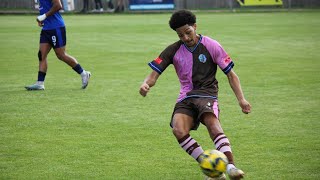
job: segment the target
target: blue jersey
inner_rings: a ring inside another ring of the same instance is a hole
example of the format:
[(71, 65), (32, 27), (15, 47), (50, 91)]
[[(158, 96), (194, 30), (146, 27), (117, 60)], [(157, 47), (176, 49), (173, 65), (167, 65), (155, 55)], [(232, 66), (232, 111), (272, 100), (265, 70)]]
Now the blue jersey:
[[(43, 21), (44, 25), (42, 29), (45, 30), (55, 29), (58, 28), (63, 27), (65, 26), (64, 21), (59, 11), (58, 11), (53, 14), (53, 15), (48, 17)], [(49, 11), (52, 7), (52, 0), (39, 0), (39, 9), (40, 15), (44, 14)]]

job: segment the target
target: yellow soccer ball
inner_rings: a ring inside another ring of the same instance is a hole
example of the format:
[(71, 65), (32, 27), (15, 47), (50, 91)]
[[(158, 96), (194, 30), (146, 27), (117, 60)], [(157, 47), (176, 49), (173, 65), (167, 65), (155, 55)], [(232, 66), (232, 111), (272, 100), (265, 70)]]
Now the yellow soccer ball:
[(200, 156), (200, 164), (199, 164), (201, 169), (204, 174), (210, 177), (217, 177), (221, 175), (222, 173), (226, 172), (226, 168), (228, 163), (228, 160), (224, 153), (221, 152), (217, 150), (207, 150), (202, 154)]

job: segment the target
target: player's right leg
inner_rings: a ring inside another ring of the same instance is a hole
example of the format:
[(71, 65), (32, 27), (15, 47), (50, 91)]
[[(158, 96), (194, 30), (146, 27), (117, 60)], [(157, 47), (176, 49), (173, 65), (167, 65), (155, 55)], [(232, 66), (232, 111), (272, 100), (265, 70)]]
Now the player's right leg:
[(171, 124), (173, 133), (177, 140), (181, 148), (188, 153), (191, 157), (197, 161), (199, 161), (199, 157), (203, 152), (203, 151), (202, 147), (198, 144), (196, 140), (191, 137), (189, 133), (193, 126), (193, 117), (190, 116), (185, 114), (179, 113), (175, 113), (172, 120)]
[(39, 65), (38, 78), (36, 83), (31, 85), (26, 86), (24, 87), (28, 90), (43, 90), (45, 89), (44, 84), (46, 74), (47, 70), (47, 56), (51, 49), (51, 45), (47, 43), (40, 43), (39, 48), (38, 55)]

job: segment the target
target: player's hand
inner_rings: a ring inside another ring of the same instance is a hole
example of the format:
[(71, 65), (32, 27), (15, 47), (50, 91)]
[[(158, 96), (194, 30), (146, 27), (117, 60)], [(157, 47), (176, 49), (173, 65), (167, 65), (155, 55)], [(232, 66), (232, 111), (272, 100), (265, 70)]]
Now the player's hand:
[(148, 84), (144, 82), (140, 87), (140, 89), (139, 93), (144, 97), (146, 96), (150, 89), (149, 85)]
[(38, 26), (42, 27), (44, 25), (43, 22), (47, 17), (46, 14), (41, 14), (43, 15), (39, 15), (36, 19), (38, 23)]
[(44, 25), (44, 23), (37, 20), (38, 24), (39, 27), (43, 27)]
[(243, 99), (244, 100), (239, 101), (239, 104), (242, 109), (242, 112), (246, 114), (250, 113), (251, 111), (251, 106), (249, 102), (247, 100)]

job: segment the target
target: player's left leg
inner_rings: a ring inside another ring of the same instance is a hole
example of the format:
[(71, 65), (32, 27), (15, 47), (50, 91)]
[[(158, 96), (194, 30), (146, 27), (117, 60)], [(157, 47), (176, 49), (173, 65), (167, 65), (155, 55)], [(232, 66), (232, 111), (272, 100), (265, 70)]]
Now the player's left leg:
[(67, 54), (65, 49), (66, 47), (66, 31), (65, 27), (63, 27), (55, 29), (55, 36), (52, 37), (52, 40), (53, 48), (58, 59), (64, 62), (74, 69), (74, 71), (81, 75), (82, 81), (82, 89), (85, 89), (87, 86), (88, 85), (91, 74), (89, 71), (85, 71), (74, 57)]
[(89, 71), (85, 71), (74, 57), (70, 55), (65, 52), (65, 45), (64, 47), (56, 48), (54, 50), (58, 59), (61, 60), (67, 64), (71, 67), (72, 67), (74, 71), (81, 75), (82, 81), (82, 87), (84, 90), (87, 86), (89, 82), (90, 76), (91, 78), (91, 74)]
[(231, 180), (237, 180), (243, 178), (244, 174), (242, 170), (236, 168), (234, 164), (234, 160), (229, 140), (225, 134), (224, 133), (219, 120), (218, 119), (215, 114), (209, 113), (205, 113), (202, 115), (203, 121), (203, 122), (207, 128), (209, 134), (215, 145), (216, 149), (222, 152), (227, 156), (229, 163), (227, 166), (227, 172)]
[(69, 65), (69, 66), (73, 68), (74, 67), (78, 64), (78, 61), (73, 57), (66, 53), (65, 49), (65, 45), (64, 47), (55, 48), (54, 50), (56, 55), (58, 59), (64, 62)]

